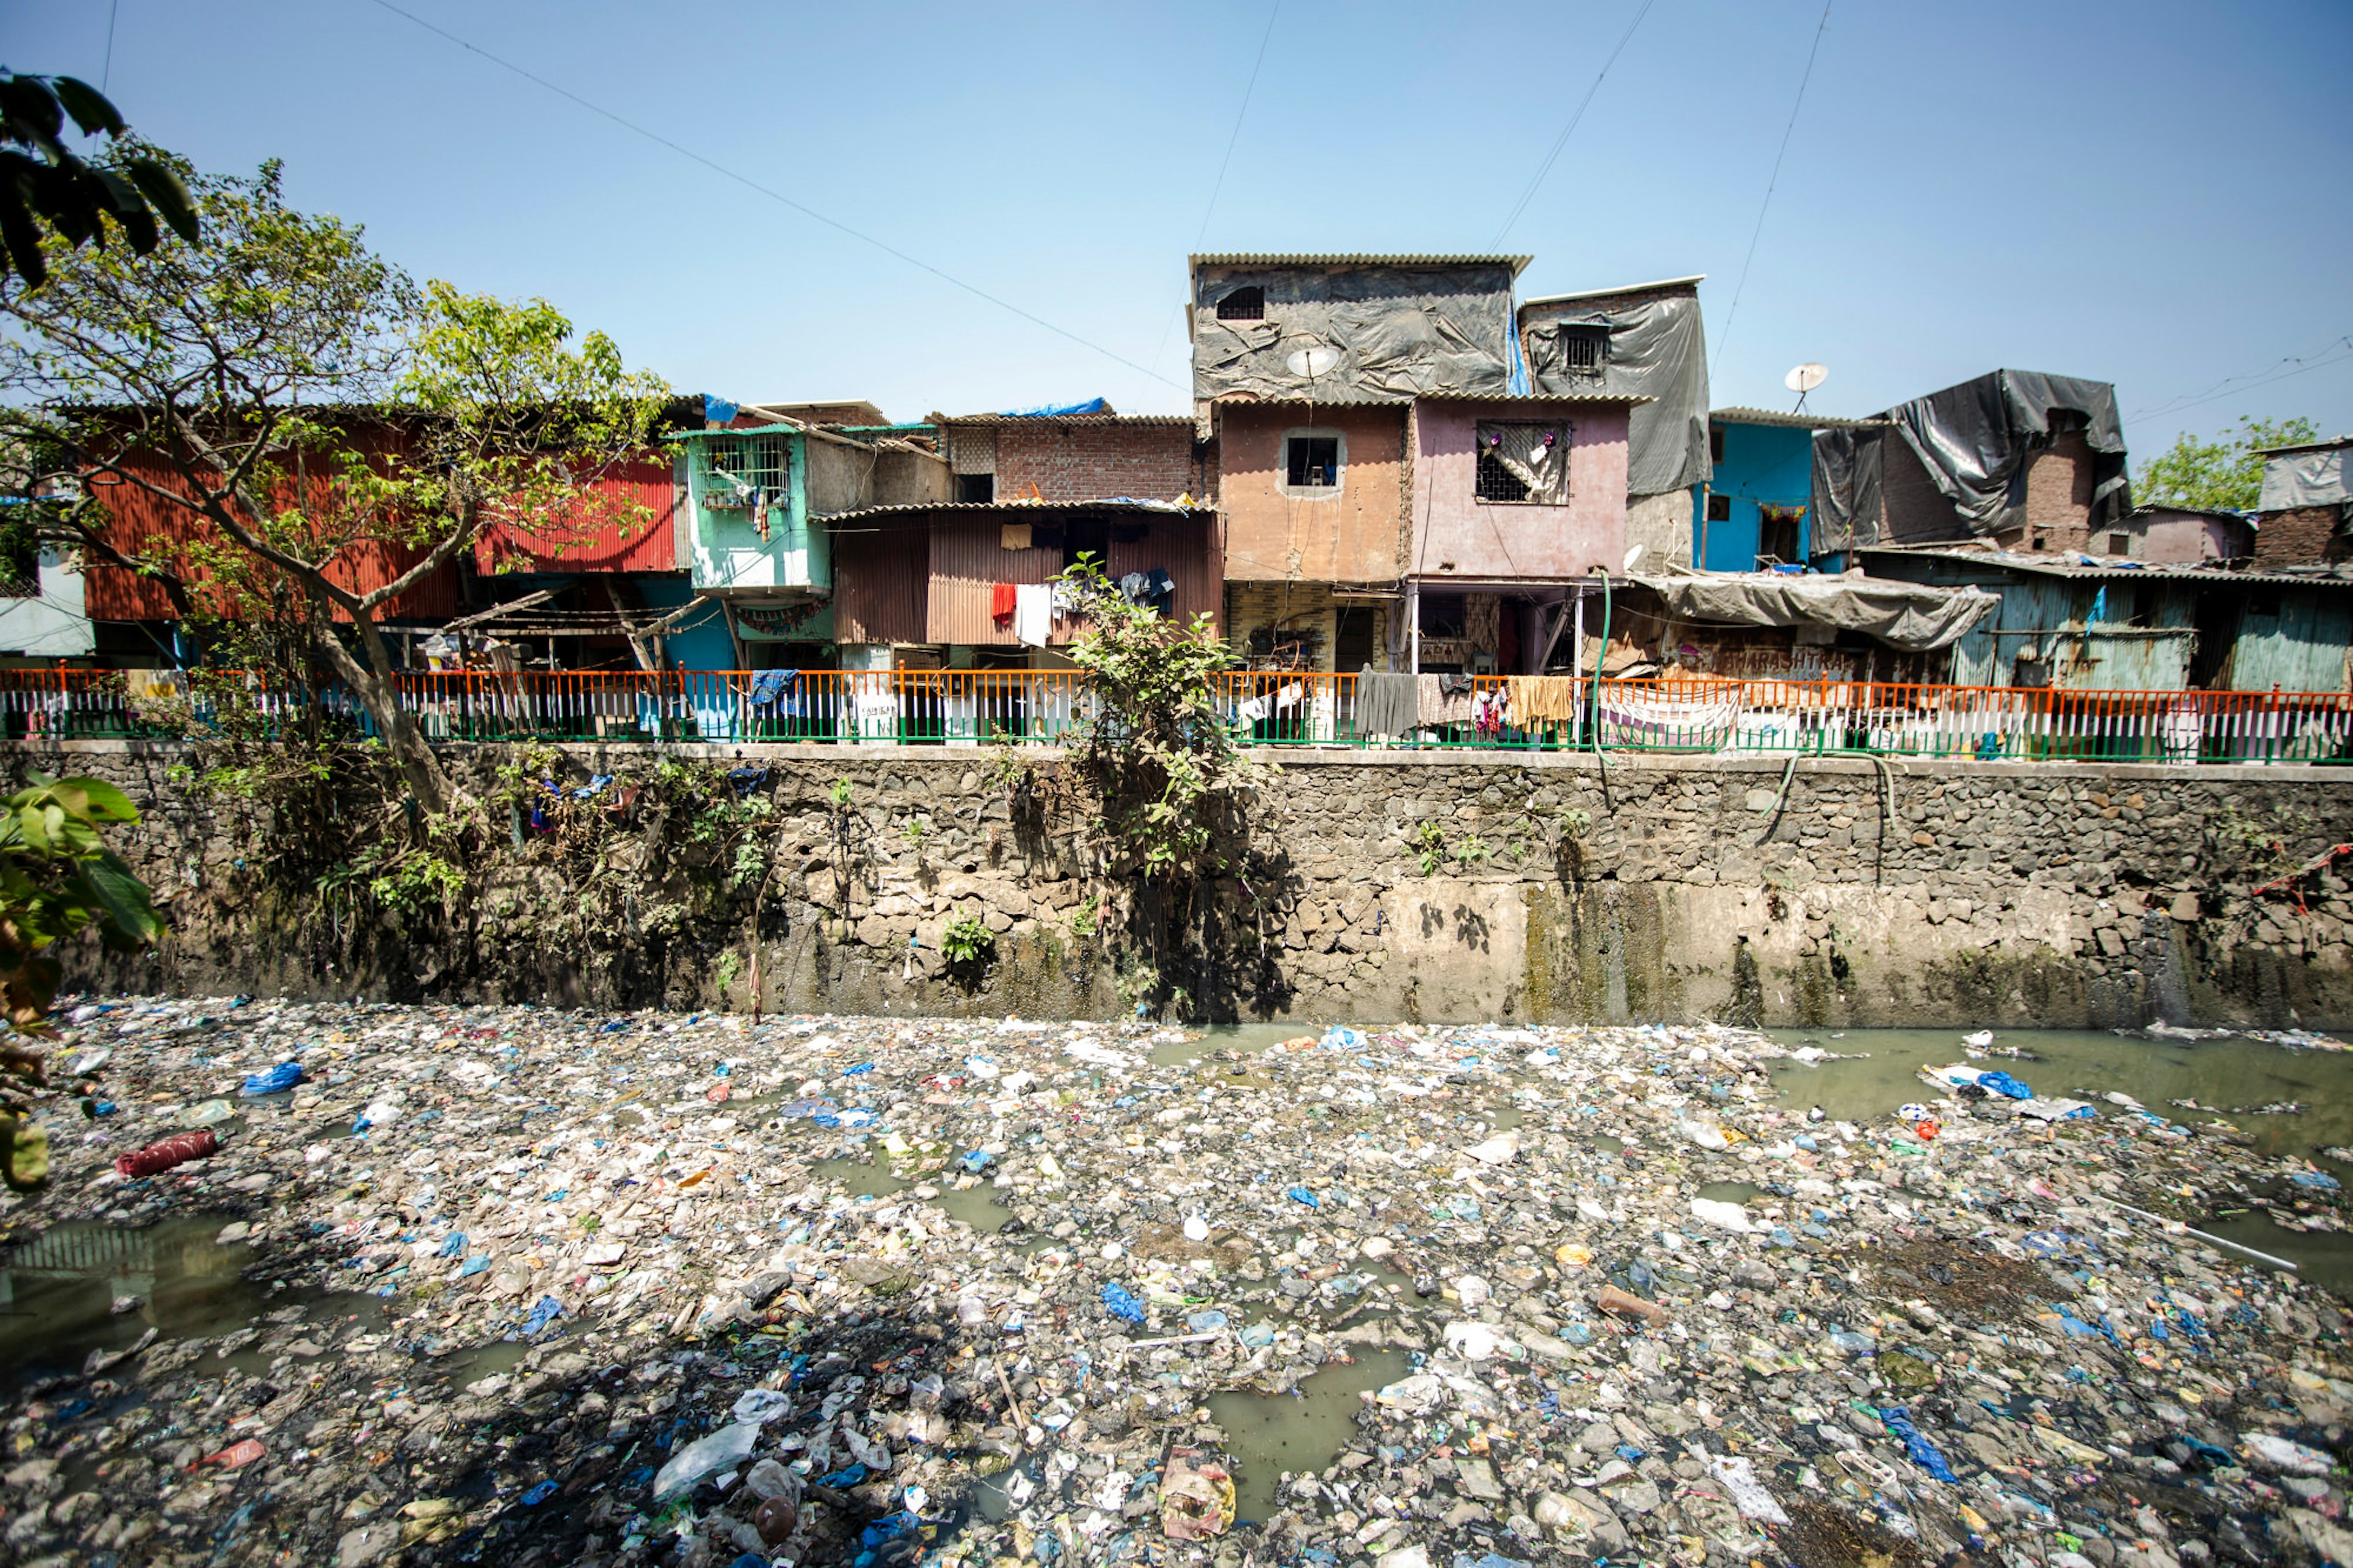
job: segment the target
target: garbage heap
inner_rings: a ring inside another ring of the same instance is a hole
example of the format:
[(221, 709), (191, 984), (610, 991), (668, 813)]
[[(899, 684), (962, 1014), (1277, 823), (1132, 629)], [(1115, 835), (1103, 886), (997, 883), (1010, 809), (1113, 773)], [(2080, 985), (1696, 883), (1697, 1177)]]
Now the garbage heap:
[(1968, 1562), (2168, 1568), (2223, 1562), (2353, 1562), (2343, 1483), (2353, 1384), (2337, 1303), (2296, 1279), (2184, 1233), (2226, 1193), (2272, 1191), (2310, 1169), (2144, 1110), (2027, 1117), (2023, 1099), (1955, 1081), (1880, 1126), (1814, 1121), (1767, 1079), (1780, 1047), (1730, 1027), (1424, 1027), (1221, 1037), (1136, 1024), (585, 1015), (551, 1010), (121, 1000), (75, 1006), (49, 1114), (52, 1181), (4, 1215), (16, 1245), (58, 1223), (216, 1215), (255, 1301), (250, 1320), (199, 1333), (132, 1324), (76, 1368), (26, 1363), (9, 1390), (0, 1541), (20, 1563), (575, 1564), (1303, 1563), (1331, 1568), (1598, 1562), (1903, 1565)]

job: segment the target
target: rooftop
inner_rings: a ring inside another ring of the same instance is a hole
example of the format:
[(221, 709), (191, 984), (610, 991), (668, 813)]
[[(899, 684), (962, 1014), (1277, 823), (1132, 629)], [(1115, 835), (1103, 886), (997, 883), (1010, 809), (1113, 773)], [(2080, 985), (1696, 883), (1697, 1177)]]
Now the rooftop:
[(1704, 280), (1706, 275), (1701, 274), (1616, 287), (1560, 293), (1531, 298), (1522, 302), (1524, 307), (1695, 286)]
[(1190, 426), (1195, 423), (1191, 415), (1133, 415), (1102, 414), (1066, 415), (1001, 413), (982, 413), (961, 416), (932, 415), (933, 423), (958, 426), (977, 426), (1067, 424), (1092, 426)]
[(1711, 410), (1710, 422), (1809, 429), (1855, 429), (1884, 426), (1888, 422), (1879, 418), (1847, 418), (1813, 415), (1801, 412), (1787, 413), (1737, 405)]
[(2353, 444), (2353, 434), (2312, 442), (2253, 449), (2257, 456), (2270, 456), (2333, 449)]
[(1198, 254), (1188, 257), (1188, 266), (1195, 270), (1206, 266), (1288, 267), (1340, 267), (1370, 266), (1429, 268), (1494, 265), (1510, 267), (1514, 279), (1534, 258), (1530, 256), (1405, 254), (1401, 255), (1239, 253), (1235, 254)]
[(1862, 555), (1927, 558), (1970, 565), (2086, 581), (2167, 580), (2220, 584), (2353, 587), (2353, 576), (2339, 575), (2335, 570), (2316, 568), (2310, 573), (2236, 571), (2222, 568), (2131, 563), (2077, 554), (2033, 554), (2007, 551), (1960, 549), (1928, 549), (1867, 545), (1855, 547)]
[(1045, 514), (1077, 512), (1154, 513), (1191, 517), (1212, 517), (1215, 509), (1208, 506), (1181, 506), (1174, 502), (1127, 497), (1115, 497), (1072, 501), (1018, 500), (983, 502), (927, 501), (884, 504), (825, 515), (824, 521), (829, 528), (846, 521), (870, 517), (934, 512), (1000, 515), (1009, 521)]

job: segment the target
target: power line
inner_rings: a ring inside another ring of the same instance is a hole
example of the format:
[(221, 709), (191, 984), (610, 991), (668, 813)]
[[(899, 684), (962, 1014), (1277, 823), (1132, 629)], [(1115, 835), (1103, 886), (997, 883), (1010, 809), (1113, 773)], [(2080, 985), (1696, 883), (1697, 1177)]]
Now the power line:
[(2296, 364), (2297, 368), (2281, 371), (2276, 374), (2259, 374), (2257, 378), (2230, 378), (2240, 384), (2229, 390), (2171, 404), (2147, 413), (2137, 415), (2124, 421), (2127, 425), (2137, 424), (2232, 396), (2321, 369), (2353, 363), (2353, 335), (2337, 341), (2348, 348), (2349, 352), (2325, 358), (2306, 357), (2281, 363)]
[(739, 184), (1058, 335), (1170, 387), (1186, 390), (1176, 383), (1139, 363), (768, 186), (467, 40), (387, 0), (373, 0), (374, 4), (636, 134), (680, 154)]
[(1831, 10), (1831, 0), (1825, 0), (1825, 5), (1768, 181), (1768, 184), (1726, 317), (1724, 331), (1718, 340), (1715, 363), (1719, 366), (1759, 240), (1778, 177), (1811, 75)]
[(1645, 0), (1605, 62), (1571, 117), (1491, 243), (1491, 247), (1499, 246), (1532, 200), (1598, 92), (1599, 86), (1656, 0)]
[[(1194, 247), (1197, 252), (1200, 249), (1215, 210), (1262, 65), (1280, 9), (1281, 0), (1275, 0), (1245, 90)], [(1166, 339), (1176, 321), (1183, 316), (1183, 306), (1178, 306), (1164, 325), (1163, 336), (1156, 346), (1152, 363), (1155, 370), (1165, 353)]]
[(1204, 239), (1228, 171), (1267, 50), (1280, 9), (1281, 0), (1275, 0), (1261, 41), (1224, 156), (1221, 162), (1196, 244), (1197, 251)]
[(2214, 400), (2227, 388), (2248, 389), (2238, 384), (2263, 384), (2285, 376), (2272, 374), (2285, 366), (2320, 367), (2307, 363), (2341, 346), (2353, 347), (2353, 334), (2338, 336), (2301, 355), (2285, 356), (2260, 371), (2223, 378), (2200, 394), (2171, 399), (2135, 413), (2127, 422), (2132, 423)]
[(109, 90), (111, 56), (119, 11), (120, 0), (111, 0), (104, 56), (101, 72), (101, 95)]

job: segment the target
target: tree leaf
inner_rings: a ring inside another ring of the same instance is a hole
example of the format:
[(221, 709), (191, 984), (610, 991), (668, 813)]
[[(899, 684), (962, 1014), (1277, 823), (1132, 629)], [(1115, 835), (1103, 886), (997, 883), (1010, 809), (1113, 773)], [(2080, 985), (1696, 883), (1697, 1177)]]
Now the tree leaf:
[(118, 110), (103, 94), (77, 79), (66, 75), (50, 78), (48, 84), (58, 101), (84, 134), (95, 134), (102, 132), (111, 135), (121, 135), (127, 128)]
[(100, 778), (76, 776), (58, 781), (56, 787), (62, 789), (69, 787), (79, 792), (86, 803), (84, 809), (85, 814), (99, 821), (135, 822), (139, 817), (138, 810), (126, 795), (117, 787)]
[(134, 942), (158, 941), (164, 932), (164, 922), (153, 904), (149, 889), (111, 853), (86, 863), (85, 875), (105, 910), (108, 922)]
[(200, 242), (200, 219), (193, 198), (175, 171), (152, 159), (135, 159), (124, 165), (129, 178), (147, 200), (159, 218), (183, 239), (192, 244)]

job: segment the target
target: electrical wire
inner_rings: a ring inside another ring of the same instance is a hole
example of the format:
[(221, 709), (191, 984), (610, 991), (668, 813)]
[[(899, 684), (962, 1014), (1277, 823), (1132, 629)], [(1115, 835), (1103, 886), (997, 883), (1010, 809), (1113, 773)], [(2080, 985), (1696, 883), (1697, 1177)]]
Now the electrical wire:
[(1780, 172), (1818, 55), (1831, 7), (1831, 0), (1826, 0), (1792, 109), (1768, 180), (1768, 184), (1736, 284), (1723, 331), (1718, 340), (1715, 365), (1719, 366), (1762, 233)]
[(1168, 386), (1187, 391), (1175, 381), (867, 233), (792, 198), (620, 114), (483, 48), (387, 0), (372, 0), (373, 4), (480, 58), (638, 135), (678, 153), (733, 182), (1060, 337)]
[[(1275, 0), (1248, 82), (1196, 239), (1194, 249), (1199, 251), (1204, 242), (1255, 89), (1282, 2)], [(1165, 353), (1167, 338), (1176, 321), (1181, 319), (1185, 310), (1181, 304), (1171, 314), (1151, 362), (1155, 372)]]
[(111, 66), (119, 11), (120, 0), (112, 0), (110, 8), (106, 42), (101, 71), (101, 95), (108, 91), (111, 79)]
[[(2193, 398), (2172, 400), (2124, 420), (2128, 426), (2194, 407), (2302, 374), (2353, 361), (2353, 334), (2334, 341), (2315, 353), (2324, 354), (2342, 345), (2349, 352), (2327, 357), (2288, 356), (2266, 371), (2227, 379), (2215, 386), (2231, 388), (2227, 391), (2212, 391)], [(2280, 371), (2278, 365), (2295, 365), (2295, 369)]]
[(1644, 0), (1565, 127), (1496, 234), (1491, 247), (1499, 246), (1535, 195), (1595, 97), (1608, 73), (1633, 37), (1655, 0)]

